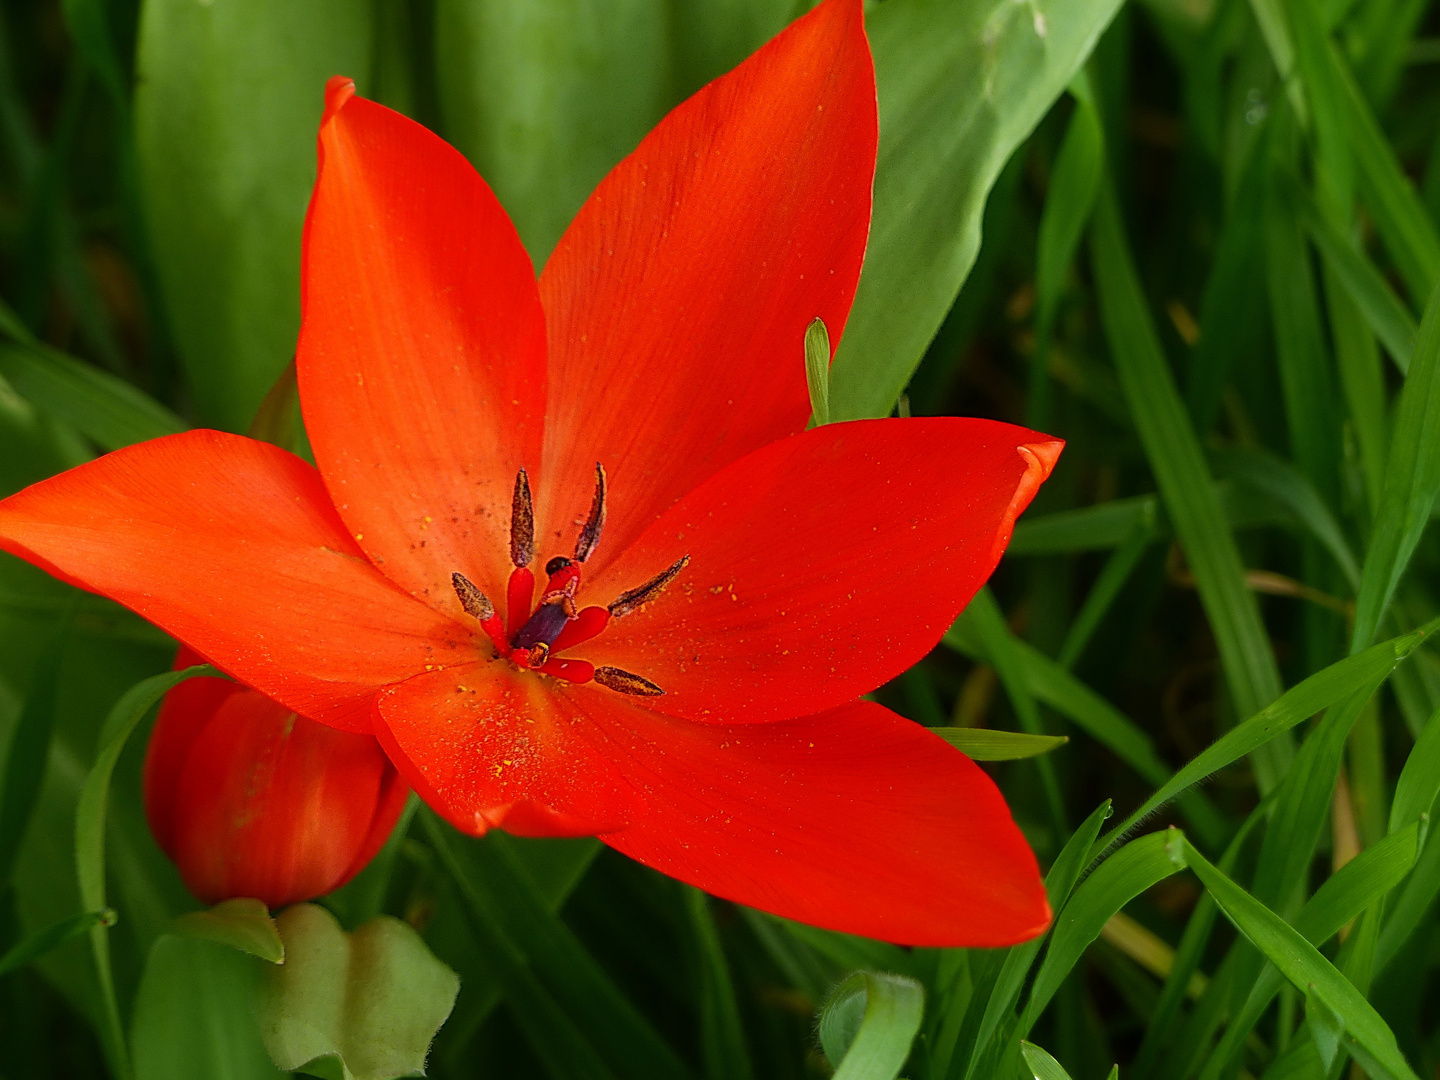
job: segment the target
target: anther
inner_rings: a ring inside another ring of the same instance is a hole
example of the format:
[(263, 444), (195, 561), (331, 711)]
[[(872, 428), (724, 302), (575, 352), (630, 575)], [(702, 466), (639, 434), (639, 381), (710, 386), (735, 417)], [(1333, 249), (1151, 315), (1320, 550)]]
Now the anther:
[(605, 523), (606, 513), (606, 475), (602, 465), (596, 462), (596, 485), (589, 516), (577, 540), (574, 552), (574, 559), (583, 564), (593, 552), (598, 543)]
[(483, 622), (490, 620), (495, 614), (494, 606), (487, 596), (462, 574), (457, 572), (452, 574), (452, 585), (466, 613)]
[(660, 593), (688, 564), (691, 557), (687, 554), (649, 581), (620, 595), (607, 607), (611, 616), (617, 618), (630, 614)]
[(510, 545), (512, 561), (517, 568), (527, 566), (534, 560), (534, 524), (532, 495), (526, 471), (522, 467), (517, 476), (513, 495)]
[(654, 683), (638, 675), (611, 666), (602, 666), (595, 669), (593, 677), (594, 681), (614, 691), (636, 696), (657, 696), (664, 695), (665, 691)]

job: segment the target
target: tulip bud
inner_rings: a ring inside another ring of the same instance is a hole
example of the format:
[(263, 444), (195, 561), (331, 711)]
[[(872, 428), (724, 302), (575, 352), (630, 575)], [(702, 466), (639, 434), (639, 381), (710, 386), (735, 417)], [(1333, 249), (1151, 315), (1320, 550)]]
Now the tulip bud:
[[(188, 888), (206, 904), (236, 897), (256, 897), (273, 908), (318, 897), (344, 884), (369, 862), (390, 834), (405, 804), (408, 789), (373, 736), (341, 731), (302, 717), (255, 690), (224, 679), (200, 677), (182, 682), (165, 697), (148, 747), (144, 776), (146, 814), (158, 844), (176, 863)], [(176, 667), (204, 661), (182, 648)]]

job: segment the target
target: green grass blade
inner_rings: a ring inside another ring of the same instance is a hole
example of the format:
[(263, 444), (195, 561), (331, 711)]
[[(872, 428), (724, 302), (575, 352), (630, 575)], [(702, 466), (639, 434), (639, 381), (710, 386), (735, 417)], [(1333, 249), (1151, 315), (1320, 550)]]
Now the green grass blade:
[(1375, 965), (1376, 970), (1383, 971), (1412, 937), (1430, 912), (1440, 891), (1440, 845), (1433, 830), (1427, 830), (1426, 841), (1409, 879), (1389, 909), (1387, 921), (1381, 929), (1377, 945)]
[(1299, 932), (1224, 875), (1189, 843), (1182, 840), (1185, 859), (1232, 923), (1301, 991), (1317, 995), (1341, 1020), (1347, 1032), (1347, 1048), (1375, 1075), (1397, 1080), (1418, 1080), (1400, 1052), (1393, 1033), (1366, 999)]
[[(1280, 695), (1280, 677), (1254, 594), (1245, 585), (1243, 563), (1213, 492), (1198, 439), (1179, 396), (1148, 311), (1124, 237), (1114, 192), (1107, 187), (1099, 197), (1092, 225), (1091, 252), (1105, 333), (1122, 387), (1170, 517), (1194, 574), (1199, 594), (1214, 633), (1231, 695), (1241, 715), (1253, 713)], [(1263, 791), (1277, 783), (1292, 755), (1289, 738), (1280, 738), (1257, 756), (1256, 765)]]
[(0, 956), (0, 976), (4, 976), (45, 955), (59, 946), (100, 926), (108, 927), (114, 925), (117, 915), (111, 908), (100, 911), (83, 913), (63, 918), (27, 936)]
[(832, 351), (828, 332), (823, 320), (816, 318), (806, 330), (804, 341), (805, 369), (812, 410), (812, 426), (822, 426), (830, 422), (829, 400), (830, 370)]
[[(1418, 325), (1414, 317), (1356, 242), (1323, 218), (1308, 199), (1300, 203), (1304, 224), (1326, 264), (1343, 286), (1402, 374), (1408, 371), (1418, 331)], [(1297, 189), (1292, 189), (1292, 197), (1305, 198)]]
[(1440, 791), (1440, 709), (1436, 709), (1430, 716), (1406, 759), (1396, 785), (1387, 831), (1393, 833), (1430, 815), (1437, 795)]
[[(1019, 998), (1025, 978), (1045, 939), (1044, 934), (1012, 948), (1008, 951), (992, 991), (987, 1000), (962, 1080), (972, 1080), (1004, 1018), (1013, 1018), (1013, 1009)], [(1053, 911), (1059, 911), (1065, 906), (1088, 859), (1088, 854), (1103, 822), (1111, 813), (1110, 803), (1106, 799), (1081, 825), (1069, 839), (1046, 875), (1045, 884), (1048, 900)], [(950, 1072), (954, 1075), (959, 1060)]]
[[(1021, 639), (1011, 637), (1011, 653), (1018, 659), (1033, 695), (1073, 722), (1078, 727), (1104, 745), (1152, 785), (1163, 786), (1171, 779), (1172, 771), (1158, 755), (1148, 734), (1109, 702), (1045, 654)], [(1182, 792), (1180, 805), (1197, 833), (1208, 843), (1220, 843), (1228, 830), (1223, 818), (1202, 792)], [(964, 612), (942, 640), (948, 646), (974, 659), (990, 660), (989, 651)]]
[[(100, 732), (98, 754), (81, 790), (75, 816), (75, 856), (81, 903), (89, 912), (106, 910), (105, 863), (105, 831), (111, 775), (129, 737), (149, 710), (172, 688), (190, 677), (220, 675), (215, 669), (205, 664), (170, 672), (143, 680), (125, 693), (110, 712)], [(99, 980), (105, 1026), (99, 1036), (112, 1071), (122, 1080), (130, 1077), (130, 1067), (121, 1017), (113, 983), (107, 927), (99, 923), (90, 928), (92, 951)]]
[(27, 830), (45, 777), (56, 718), (62, 657), (70, 635), (72, 618), (68, 615), (35, 662), (32, 671), (32, 684), (10, 738), (4, 761), (3, 784), (0, 788), (0, 884), (9, 882), (18, 852)]
[[(1294, 929), (1312, 945), (1319, 946), (1398, 885), (1410, 871), (1416, 860), (1417, 834), (1413, 825), (1367, 849), (1326, 880), (1301, 910), (1293, 922)], [(1243, 1049), (1245, 1040), (1281, 987), (1284, 978), (1273, 965), (1267, 965), (1255, 982), (1238, 1014), (1230, 1018), (1224, 1035), (1201, 1074), (1201, 1080), (1216, 1080)]]
[(1088, 946), (1096, 939), (1107, 920), (1142, 892), (1184, 867), (1184, 861), (1178, 854), (1183, 835), (1177, 830), (1171, 829), (1132, 840), (1099, 865), (1080, 886), (1056, 918), (1049, 945), (1019, 1023), (1016, 1037), (1024, 1038)]
[(1071, 669), (1079, 658), (1143, 556), (1155, 539), (1155, 524), (1153, 510), (1142, 518), (1107, 560), (1071, 624), (1058, 654), (1058, 662), (1062, 668)]
[(857, 972), (840, 984), (824, 1007), (819, 1023), (820, 1038), (828, 1058), (839, 1062), (831, 1080), (895, 1080), (906, 1060), (923, 1015), (924, 989), (916, 981), (898, 975), (873, 972)]
[(709, 908), (709, 899), (703, 891), (690, 886), (681, 885), (685, 910), (697, 948), (700, 1007), (701, 1046), (707, 1080), (748, 1080), (753, 1074), (733, 982), (715, 922)]
[(1384, 679), (1429, 633), (1440, 626), (1438, 619), (1419, 630), (1387, 641), (1330, 666), (1302, 681), (1269, 705), (1229, 731), (1180, 770), (1133, 813), (1101, 840), (1098, 854), (1143, 819), (1190, 786), (1253, 751), (1258, 746), (1348, 696)]
[(1366, 647), (1372, 640), (1429, 519), (1436, 494), (1440, 489), (1440, 291), (1428, 303), (1418, 336), (1413, 360), (1397, 405), (1379, 512), (1362, 568), (1351, 644), (1352, 652)]
[(512, 944), (506, 931), (492, 913), (490, 900), (481, 893), (479, 881), (458, 861), (447, 828), (428, 808), (419, 814), (429, 842), (460, 893), (464, 912), (477, 941), (496, 972), (517, 1023), (537, 1057), (556, 1080), (614, 1080), (614, 1075), (579, 1028), (535, 977), (525, 956)]

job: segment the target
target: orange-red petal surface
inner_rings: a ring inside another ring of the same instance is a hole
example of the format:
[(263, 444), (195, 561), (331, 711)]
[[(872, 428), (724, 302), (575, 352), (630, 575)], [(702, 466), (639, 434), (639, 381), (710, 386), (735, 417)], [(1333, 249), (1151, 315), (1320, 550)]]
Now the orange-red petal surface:
[(769, 445), (726, 468), (662, 516), (581, 598), (585, 603), (607, 602), (688, 554), (691, 562), (665, 591), (635, 613), (612, 620), (601, 635), (575, 648), (575, 656), (642, 675), (665, 690), (665, 696), (643, 699), (647, 708), (703, 721), (737, 723), (783, 719), (842, 704), (899, 674), (929, 652), (994, 568), (1018, 515), (1053, 464), (1061, 443), (1027, 429), (979, 419), (929, 418), (836, 423)]
[(604, 567), (661, 512), (714, 471), (763, 444), (803, 429), (809, 413), (802, 337), (812, 319), (823, 318), (837, 341), (852, 303), (868, 232), (877, 134), (874, 78), (858, 0), (831, 0), (795, 23), (742, 65), (681, 104), (603, 181), (566, 232), (544, 269), (540, 285), (549, 329), (550, 358), (544, 476), (537, 489), (540, 555), (568, 554), (589, 505), (597, 460), (609, 471), (612, 496), (605, 534), (591, 565)]
[(418, 124), (373, 102), (354, 97), (348, 80), (331, 80), (320, 136), (321, 165), (304, 238), (303, 319), (297, 362), (303, 411), (316, 458), (338, 511), (361, 547), (398, 585), (458, 618), (461, 610), (450, 584), (451, 573), (462, 572), (497, 602), (505, 594), (511, 485), (523, 465), (537, 481), (545, 395), (545, 327), (532, 266), (504, 210), (460, 153)]
[(904, 944), (931, 946), (1002, 946), (1032, 937), (1046, 926), (1050, 914), (1036, 863), (995, 785), (973, 762), (925, 729), (873, 703), (860, 701), (814, 716), (767, 725), (717, 726), (665, 718), (613, 700), (604, 706), (588, 698), (585, 707), (620, 749), (614, 759), (650, 809), (623, 830), (601, 837), (607, 844), (640, 862), (726, 898), (804, 922)]
[(304, 714), (331, 725), (369, 731), (371, 702), (377, 689), (425, 667), (474, 656), (458, 625), (400, 591), (368, 562), (337, 517), (315, 470), (301, 459), (267, 444), (220, 432), (197, 430), (128, 447), (26, 489), (0, 504), (0, 547), (130, 607), (238, 678)]
[(588, 835), (620, 827), (632, 818), (636, 803), (633, 791), (595, 746), (595, 732), (564, 696), (549, 689), (556, 684), (539, 676), (515, 671), (506, 661), (474, 664), (423, 674), (380, 695), (378, 735), (411, 785), (451, 822), (464, 831), (479, 834), (497, 826), (525, 835)]

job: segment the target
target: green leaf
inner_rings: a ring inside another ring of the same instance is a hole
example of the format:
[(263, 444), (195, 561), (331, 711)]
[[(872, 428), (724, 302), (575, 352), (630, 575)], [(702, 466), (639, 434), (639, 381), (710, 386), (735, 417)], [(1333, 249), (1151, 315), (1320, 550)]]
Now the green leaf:
[(1429, 301), (1419, 331), (1414, 356), (1396, 407), (1379, 511), (1364, 560), (1352, 635), (1352, 652), (1365, 647), (1372, 640), (1428, 521), (1440, 483), (1440, 289)]
[(199, 422), (242, 432), (272, 384), (292, 358), (299, 324), (300, 237), (315, 170), (315, 142), (326, 80), (337, 73), (355, 77), (363, 89), (372, 62), (373, 5), (339, 0), (248, 0), (211, 4), (179, 0), (155, 0), (142, 6), (137, 51), (135, 138), (147, 219), (172, 332), (193, 396)]
[(1021, 5), (999, 0), (960, 5), (943, 0), (890, 0), (871, 9), (866, 24), (876, 65), (881, 131), (870, 240), (857, 296), (832, 368), (832, 417), (848, 419), (888, 414), (943, 319), (976, 258), (985, 199), (1003, 166), (1074, 76), (1117, 9), (1119, 0), (1039, 0)]
[(1305, 1016), (1307, 1026), (1324, 1069), (1329, 1071), (1334, 1062), (1344, 1030), (1344, 1024), (1318, 993), (1306, 993)]
[(1440, 787), (1440, 707), (1430, 715), (1406, 760), (1396, 785), (1387, 831), (1394, 833), (1430, 814)]
[[(106, 909), (105, 869), (105, 842), (107, 807), (112, 773), (127, 740), (146, 713), (173, 687), (194, 676), (221, 676), (217, 670), (207, 665), (198, 665), (179, 671), (166, 672), (141, 681), (124, 694), (112, 709), (101, 730), (96, 758), (81, 790), (75, 816), (75, 857), (82, 905), (88, 910)], [(105, 1026), (99, 1034), (111, 1069), (122, 1080), (131, 1075), (117, 999), (114, 988), (107, 928), (101, 923), (89, 931), (98, 979)]]
[(82, 913), (64, 918), (27, 936), (0, 956), (0, 976), (7, 974), (43, 956), (52, 950), (98, 926), (113, 926), (118, 917), (112, 908), (103, 911)]
[(1069, 670), (1078, 661), (1095, 632), (1155, 539), (1154, 504), (1150, 504), (1152, 510), (1142, 518), (1108, 558), (1066, 634), (1057, 658), (1060, 666)]
[(1056, 1060), (1047, 1051), (1035, 1044), (1022, 1040), (1020, 1046), (1022, 1056), (1034, 1080), (1071, 1080), (1070, 1076)]
[(1045, 754), (1067, 743), (1069, 737), (1034, 735), (1026, 733), (974, 728), (941, 727), (930, 729), (972, 759), (978, 761), (1016, 760)]
[(812, 411), (812, 426), (822, 426), (829, 423), (829, 399), (830, 367), (832, 351), (828, 332), (823, 319), (815, 318), (807, 329), (804, 340), (806, 374)]
[[(1101, 193), (1092, 222), (1091, 251), (1104, 329), (1121, 385), (1168, 512), (1195, 577), (1197, 588), (1216, 640), (1230, 693), (1240, 714), (1252, 714), (1280, 695), (1280, 677), (1254, 595), (1246, 586), (1240, 555), (1214, 495), (1198, 439), (1176, 388), (1141, 291), (1122, 228), (1114, 192), (1107, 186)], [(1277, 739), (1258, 754), (1255, 762), (1262, 792), (1275, 786), (1292, 756), (1289, 739)]]
[(1386, 280), (1353, 239), (1324, 219), (1301, 192), (1292, 189), (1292, 195), (1303, 200), (1300, 204), (1305, 225), (1325, 261), (1341, 282), (1374, 333), (1384, 346), (1403, 375), (1409, 369), (1418, 331), (1417, 322)]
[(46, 770), (55, 723), (62, 657), (70, 636), (73, 615), (68, 615), (34, 663), (31, 687), (11, 735), (4, 760), (3, 784), (0, 788), (0, 887), (9, 882), (16, 857), (34, 811)]
[(255, 1003), (263, 1041), (278, 1068), (300, 1070), (321, 1059), (333, 1058), (347, 1080), (382, 1080), (422, 1073), (431, 1041), (452, 1010), (460, 979), (434, 956), (410, 925), (388, 916), (379, 916), (347, 935), (331, 914), (315, 904), (289, 906), (275, 918), (284, 944), (285, 962), (265, 968)]
[[(1059, 664), (1022, 639), (1011, 636), (1011, 653), (1016, 657), (1035, 697), (1060, 712), (1124, 761), (1149, 783), (1166, 786), (1173, 772), (1158, 755), (1149, 736), (1131, 720)], [(1220, 843), (1228, 826), (1203, 792), (1184, 792), (1180, 804), (1197, 833), (1208, 842)], [(968, 608), (942, 639), (945, 644), (974, 659), (989, 660), (989, 653), (972, 624)]]
[(919, 983), (903, 976), (887, 973), (860, 971), (852, 974), (834, 989), (822, 1009), (818, 1026), (820, 1041), (828, 1059), (837, 1065), (832, 1080), (894, 1080), (905, 1063), (923, 1015), (924, 991)]
[(1048, 947), (1018, 1025), (1017, 1038), (1024, 1038), (1087, 947), (1097, 938), (1106, 921), (1139, 894), (1185, 866), (1181, 850), (1184, 835), (1174, 828), (1133, 840), (1104, 861), (1088, 876), (1058, 914)]
[(136, 997), (131, 1028), (136, 1080), (281, 1080), (286, 1076), (270, 1060), (254, 1016), (253, 1003), (262, 965), (252, 957), (225, 946), (193, 938), (165, 934), (152, 945)]
[(514, 1017), (530, 1045), (547, 1069), (556, 1075), (611, 1080), (615, 1075), (596, 1052), (588, 1036), (592, 1033), (583, 1031), (536, 977), (526, 956), (512, 943), (506, 929), (496, 918), (492, 895), (482, 890), (481, 880), (458, 860), (444, 825), (431, 812), (423, 811), (420, 815), (427, 837), (455, 884), (462, 900), (463, 909), (477, 942), (496, 971)]
[(106, 451), (182, 431), (186, 425), (177, 417), (130, 384), (96, 367), (44, 346), (0, 346), (0, 373), (16, 391), (52, 418), (64, 421)]
[(1100, 840), (1101, 850), (1161, 806), (1195, 783), (1244, 756), (1282, 731), (1289, 729), (1335, 703), (1384, 678), (1440, 624), (1438, 619), (1420, 630), (1386, 641), (1328, 667), (1297, 684), (1271, 704), (1235, 727), (1190, 761), (1121, 824)]
[(708, 1080), (749, 1080), (753, 1073), (733, 981), (706, 894), (697, 888), (681, 884), (685, 910), (696, 946), (700, 1005), (701, 1049)]
[(1392, 1032), (1371, 1005), (1302, 935), (1214, 867), (1192, 845), (1182, 840), (1185, 858), (1227, 917), (1308, 999), (1312, 994), (1341, 1019), (1346, 1031), (1346, 1048), (1372, 1076), (1406, 1080), (1418, 1080), (1399, 1050)]
[(284, 944), (274, 920), (263, 902), (250, 898), (233, 898), (219, 903), (206, 910), (186, 913), (175, 919), (172, 928), (176, 935), (222, 944), (278, 965), (285, 960)]
[[(1039, 953), (1046, 936), (1042, 935), (1009, 949), (984, 1009), (964, 1075), (964, 1080), (974, 1077), (991, 1044), (1003, 1018), (1013, 1019), (1013, 1009), (1035, 956)], [(1069, 839), (1046, 875), (1045, 882), (1047, 898), (1052, 910), (1060, 910), (1065, 906), (1089, 857), (1089, 852), (1102, 824), (1111, 814), (1111, 803), (1106, 799), (1082, 824)]]

